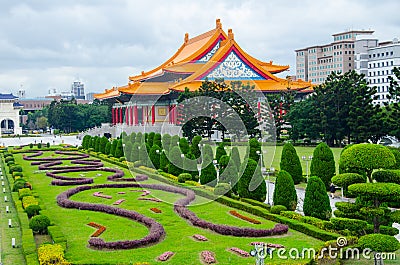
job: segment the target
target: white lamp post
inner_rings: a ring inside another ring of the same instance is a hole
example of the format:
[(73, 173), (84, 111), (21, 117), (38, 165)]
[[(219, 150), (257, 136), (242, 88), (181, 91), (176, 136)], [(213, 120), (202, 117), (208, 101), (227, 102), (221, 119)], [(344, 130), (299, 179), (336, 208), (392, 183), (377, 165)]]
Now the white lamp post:
[(309, 174), (309, 161), (311, 161), (313, 157), (311, 154), (310, 156), (306, 157), (307, 156), (302, 156), (302, 160), (306, 162), (306, 174), (307, 182), (308, 184)]
[(270, 182), (270, 175), (273, 174), (274, 174), (275, 170), (275, 168), (273, 167), (271, 167), (269, 173), (267, 175), (268, 178), (267, 183), (268, 183), (267, 188), (267, 198), (268, 198), (267, 202), (270, 206), (271, 205), (270, 202), (270, 188), (269, 190)]

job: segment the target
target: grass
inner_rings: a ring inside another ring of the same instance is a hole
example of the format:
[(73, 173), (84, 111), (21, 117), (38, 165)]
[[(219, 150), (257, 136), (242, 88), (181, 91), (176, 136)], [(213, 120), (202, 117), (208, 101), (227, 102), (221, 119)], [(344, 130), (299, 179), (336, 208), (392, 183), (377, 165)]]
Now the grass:
[[(21, 242), (21, 231), (18, 217), (17, 212), (12, 201), (11, 190), (6, 177), (5, 173), (5, 169), (2, 162), (0, 162), (3, 174), (5, 185), (6, 193), (3, 193), (3, 187), (1, 187), (0, 214), (0, 263), (5, 264), (19, 264), (24, 265), (25, 261), (24, 257), (22, 253)], [(16, 246), (14, 249), (11, 244), (12, 238), (16, 238)], [(12, 228), (8, 228), (8, 219), (11, 219), (12, 223)], [(10, 212), (6, 214), (6, 206), (9, 206)], [(8, 197), (8, 202), (4, 202), (4, 195)]]
[[(122, 207), (126, 209), (133, 210), (152, 218), (162, 224), (166, 232), (165, 238), (159, 243), (151, 246), (129, 250), (105, 251), (95, 250), (88, 247), (88, 240), (95, 229), (87, 225), (90, 221), (106, 226), (106, 230), (100, 237), (107, 241), (137, 239), (147, 235), (148, 231), (146, 227), (129, 219), (97, 212), (61, 208), (56, 203), (55, 196), (71, 187), (50, 186), (51, 179), (42, 172), (37, 172), (37, 166), (30, 166), (30, 162), (22, 159), (22, 154), (14, 155), (17, 163), (21, 164), (34, 189), (38, 193), (43, 214), (47, 215), (54, 224), (59, 226), (67, 239), (66, 259), (74, 264), (133, 264), (139, 262), (147, 262), (151, 264), (160, 264), (155, 259), (165, 251), (172, 251), (176, 253), (171, 260), (163, 263), (168, 264), (200, 264), (199, 253), (204, 250), (209, 250), (215, 253), (218, 264), (254, 264), (254, 258), (242, 258), (228, 251), (229, 247), (237, 247), (247, 251), (251, 250), (250, 242), (259, 241), (281, 244), (288, 248), (294, 248), (311, 247), (318, 248), (322, 245), (321, 241), (291, 229), (287, 235), (263, 238), (244, 238), (220, 235), (213, 232), (192, 226), (174, 212), (172, 203), (182, 196), (152, 189), (150, 195), (166, 201), (161, 203), (137, 200), (141, 196), (141, 192), (132, 192), (128, 189), (101, 189), (104, 194), (111, 195), (113, 199), (106, 199), (93, 196), (94, 190), (81, 192), (71, 197), (71, 199), (84, 202), (98, 203), (110, 205), (118, 199), (126, 199), (123, 203), (114, 207)], [(215, 202), (210, 202), (205, 198), (197, 196), (190, 209), (203, 219), (219, 224), (226, 224), (244, 227), (267, 228), (272, 228), (275, 223), (242, 211), (236, 210), (241, 214), (259, 220), (261, 224), (256, 225), (232, 216), (228, 213), (231, 208)], [(293, 264), (306, 263), (306, 260), (282, 260), (275, 256), (269, 263), (278, 264)], [(193, 234), (200, 234), (209, 239), (205, 242), (198, 242), (192, 239)], [(95, 184), (106, 183), (107, 174), (95, 178)], [(149, 210), (153, 207), (159, 208), (163, 213), (157, 214)], [(100, 172), (85, 172), (87, 176), (95, 175)], [(144, 183), (158, 183), (154, 180), (150, 179)], [(77, 173), (64, 173), (68, 176), (76, 176)], [(105, 166), (112, 167), (116, 166), (105, 162)], [(130, 172), (124, 169), (126, 175), (130, 178)], [(46, 152), (43, 156), (49, 156), (52, 152)], [(125, 191), (125, 194), (117, 194), (121, 191)]]

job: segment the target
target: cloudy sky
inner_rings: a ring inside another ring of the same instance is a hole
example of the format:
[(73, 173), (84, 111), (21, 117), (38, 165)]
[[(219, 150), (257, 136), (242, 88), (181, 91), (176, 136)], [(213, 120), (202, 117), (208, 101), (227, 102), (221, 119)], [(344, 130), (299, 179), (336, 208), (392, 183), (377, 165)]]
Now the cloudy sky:
[(18, 1), (0, 0), (0, 93), (17, 92), (21, 87), (26, 90), (27, 97), (45, 96), (50, 88), (56, 88), (58, 92), (70, 90), (71, 83), (76, 79), (84, 81), (86, 92), (100, 92), (113, 86), (125, 85), (128, 81), (128, 76), (137, 74), (144, 70), (149, 70), (161, 64), (175, 52), (183, 42), (185, 31), (192, 37), (214, 28), (216, 18), (220, 18), (224, 31), (231, 27), (235, 35), (235, 39), (243, 49), (258, 59), (291, 66), (291, 72), (284, 75), (295, 73), (295, 54), (293, 50), (313, 45), (331, 43), (333, 34), (350, 29), (375, 29), (375, 36), (382, 41), (400, 37), (400, 21), (399, 16), (400, 4), (399, 0), (322, 0), (318, 1), (312, 0), (295, 1), (285, 0), (208, 0), (194, 1), (172, 0), (148, 1), (128, 0), (69, 0), (65, 1), (43, 0), (22, 0)]

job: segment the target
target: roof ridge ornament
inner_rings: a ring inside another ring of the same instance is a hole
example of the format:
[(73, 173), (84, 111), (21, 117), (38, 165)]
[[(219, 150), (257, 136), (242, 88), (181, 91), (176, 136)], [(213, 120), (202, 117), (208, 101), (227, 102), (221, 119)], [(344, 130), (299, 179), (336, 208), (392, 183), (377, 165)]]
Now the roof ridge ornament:
[(228, 39), (230, 40), (234, 40), (234, 35), (232, 29), (228, 29)]
[(216, 20), (216, 29), (222, 29), (222, 23), (221, 23), (219, 18), (217, 19)]
[(185, 33), (184, 41), (185, 45), (188, 41), (189, 39), (189, 33)]

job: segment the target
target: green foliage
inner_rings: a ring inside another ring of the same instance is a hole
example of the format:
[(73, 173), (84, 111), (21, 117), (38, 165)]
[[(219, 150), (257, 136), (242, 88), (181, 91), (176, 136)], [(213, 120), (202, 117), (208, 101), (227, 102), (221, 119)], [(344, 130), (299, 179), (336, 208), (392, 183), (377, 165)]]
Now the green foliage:
[(220, 163), (220, 159), (222, 156), (227, 155), (227, 154), (224, 147), (224, 143), (221, 142), (216, 149), (216, 159), (218, 162), (219, 165)]
[(30, 143), (29, 146), (31, 150), (33, 147), (33, 143)]
[(219, 183), (215, 186), (214, 190), (214, 194), (218, 196), (223, 195), (230, 197), (231, 195), (231, 185), (228, 183)]
[(234, 161), (237, 168), (240, 169), (240, 168), (242, 164), (241, 157), (240, 159), (240, 154), (238, 149), (239, 148), (235, 146), (235, 147), (232, 148), (230, 158)]
[(251, 138), (249, 141), (249, 158), (250, 158), (257, 162), (260, 160), (260, 156), (261, 155), (257, 154), (257, 150), (260, 154), (261, 152), (261, 145), (256, 138)]
[(85, 135), (82, 140), (82, 146), (84, 149), (88, 149), (90, 146), (91, 136), (89, 135)]
[(23, 189), (19, 189), (18, 192), (19, 199), (21, 199), (26, 196), (30, 196), (32, 195), (32, 191), (28, 188), (21, 188)]
[(348, 187), (349, 192), (355, 195), (362, 196), (370, 200), (378, 199), (380, 201), (396, 201), (400, 200), (400, 185), (392, 183), (361, 183), (359, 184), (353, 184)]
[(286, 207), (287, 209), (291, 210), (295, 210), (297, 206), (297, 196), (293, 180), (289, 173), (284, 170), (281, 170), (276, 177), (274, 193), (273, 194), (273, 201), (274, 205), (282, 205)]
[(14, 161), (14, 157), (13, 156), (9, 156), (4, 159), (6, 163), (11, 162), (9, 161)]
[(95, 145), (94, 148), (95, 152), (99, 152), (100, 148), (100, 142), (101, 138), (97, 136), (94, 137), (95, 141)]
[(186, 138), (180, 138), (179, 141), (179, 145), (180, 149), (183, 154), (187, 154), (190, 150), (190, 147), (188, 142)]
[(379, 170), (374, 172), (373, 171), (372, 178), (379, 182), (393, 183), (400, 184), (400, 170)]
[(395, 158), (396, 162), (391, 168), (392, 169), (400, 169), (400, 152), (399, 148), (392, 147), (388, 147), (389, 149), (393, 154)]
[(139, 131), (136, 135), (135, 139), (135, 143), (138, 143), (139, 145), (143, 143), (144, 141), (144, 137), (142, 133), (140, 132)]
[(197, 135), (192, 139), (192, 143), (190, 148), (190, 152), (194, 155), (196, 159), (201, 157), (201, 153), (199, 145), (202, 139), (202, 137), (198, 135)]
[(270, 210), (271, 212), (271, 213), (275, 214), (279, 214), (283, 211), (287, 211), (287, 207), (283, 205), (275, 205), (273, 206), (272, 206)]
[(373, 251), (380, 252), (394, 252), (398, 250), (400, 246), (398, 240), (392, 236), (380, 234), (368, 234), (370, 235), (365, 235), (360, 237), (358, 241), (358, 246), (363, 249), (369, 248)]
[(160, 156), (160, 169), (164, 171), (164, 172), (168, 172), (169, 159), (168, 161), (168, 159), (165, 151), (163, 151)]
[(169, 158), (170, 162), (168, 166), (168, 173), (174, 175), (174, 176), (178, 176), (184, 171), (182, 170), (183, 164), (183, 160), (181, 157), (181, 153), (180, 149), (176, 144), (171, 150), (169, 154)]
[(149, 158), (146, 144), (143, 141), (142, 143), (139, 147), (138, 154), (139, 152), (139, 161), (142, 161), (143, 165), (147, 166), (149, 163)]
[(190, 153), (188, 153), (185, 157), (183, 161), (183, 168), (185, 173), (189, 173), (192, 177), (192, 180), (197, 181), (198, 181), (198, 177), (197, 162), (194, 155)]
[(214, 187), (217, 183), (217, 173), (215, 168), (211, 160), (212, 159), (207, 156), (205, 156), (203, 160), (202, 168), (200, 178), (200, 182), (202, 185), (206, 185)]
[(166, 134), (162, 135), (162, 148), (168, 152), (170, 149), (171, 140), (171, 136), (169, 134)]
[(332, 210), (330, 205), (330, 201), (324, 184), (320, 178), (314, 176), (309, 178), (309, 181), (306, 188), (303, 209), (305, 215), (314, 217), (325, 220), (329, 220), (331, 216), (331, 212)]
[(169, 151), (172, 150), (173, 147), (175, 146), (179, 146), (179, 142), (180, 138), (179, 135), (173, 135), (171, 138), (170, 144), (169, 148), (170, 147)]
[(104, 154), (106, 154), (106, 146), (109, 141), (105, 136), (104, 136), (100, 138), (99, 151), (100, 152)]
[(112, 146), (111, 142), (108, 141), (105, 147), (105, 153), (103, 153), (107, 155), (111, 154), (111, 146)]
[(132, 142), (129, 141), (125, 143), (124, 150), (125, 157), (128, 161), (130, 159), (133, 146)]
[(41, 149), (42, 147), (42, 143), (38, 143), (37, 145), (38, 149)]
[(336, 231), (348, 230), (354, 232), (358, 234), (362, 234), (363, 232), (367, 227), (368, 222), (361, 220), (345, 218), (339, 218), (335, 217), (337, 218), (331, 218), (330, 220), (332, 223)]
[(352, 146), (344, 151), (341, 156), (339, 163), (344, 171), (350, 173), (355, 173), (364, 172), (368, 178), (371, 183), (372, 181), (371, 174), (374, 169), (387, 168), (391, 168), (396, 162), (395, 158), (392, 152), (386, 147), (381, 145), (373, 144), (357, 144)]
[(12, 174), (14, 172), (22, 172), (22, 167), (20, 165), (14, 164), (16, 165), (11, 166), (9, 170), (9, 173)]
[(46, 234), (47, 232), (47, 228), (50, 224), (50, 220), (47, 216), (43, 215), (36, 215), (30, 220), (29, 224), (29, 228), (33, 230), (34, 233), (42, 234)]
[(283, 146), (280, 164), (280, 170), (284, 170), (289, 173), (293, 180), (294, 184), (299, 184), (302, 180), (303, 179), (302, 174), (302, 168), (300, 162), (300, 160), (295, 149), (291, 143), (287, 143)]
[(184, 183), (186, 181), (192, 180), (192, 176), (188, 173), (182, 173), (178, 175), (178, 182), (180, 183)]
[(328, 190), (331, 182), (331, 178), (334, 176), (336, 171), (334, 157), (332, 151), (326, 143), (322, 142), (323, 143), (318, 144), (313, 153), (313, 157), (311, 163), (310, 170), (311, 176), (317, 176), (322, 179), (323, 183), (325, 184), (326, 190)]
[(114, 155), (115, 158), (119, 158), (124, 156), (124, 152), (123, 148), (122, 141), (120, 138), (117, 142), (117, 144)]
[(212, 161), (214, 157), (214, 153), (211, 146), (208, 144), (206, 144), (202, 149), (202, 160), (204, 160), (207, 156), (210, 160), (208, 161)]
[(137, 143), (135, 142), (132, 147), (132, 149), (129, 161), (132, 162), (138, 161), (139, 159), (139, 147), (140, 147), (139, 143)]
[(117, 148), (118, 142), (118, 140), (116, 139), (114, 140), (113, 140), (111, 145), (110, 152), (109, 154), (113, 156), (115, 155), (115, 152)]
[[(160, 133), (156, 133), (154, 136), (153, 141), (153, 145), (158, 145), (160, 148), (162, 145), (162, 137)], [(150, 144), (149, 142), (149, 146), (153, 146)]]
[(355, 173), (343, 173), (338, 175), (337, 175), (332, 178), (332, 182), (335, 185), (339, 187), (343, 187), (343, 190), (344, 196), (348, 197), (351, 196), (348, 192), (348, 186), (352, 184), (359, 183), (365, 183), (366, 181), (366, 176)]
[[(147, 143), (151, 146), (155, 145), (153, 144), (155, 133), (156, 132), (150, 132), (148, 135), (147, 139)], [(160, 146), (162, 145), (157, 145)]]
[[(157, 145), (153, 145), (150, 150), (149, 157), (152, 164), (155, 169), (159, 169), (160, 167), (160, 160), (161, 148)], [(149, 135), (150, 137), (150, 134)]]
[(261, 172), (261, 168), (258, 166), (257, 162), (252, 159), (249, 159), (248, 162), (243, 171), (243, 174), (239, 180), (238, 185), (238, 193), (240, 197), (244, 198), (248, 198), (264, 202), (266, 198), (266, 184)]
[(41, 207), (38, 205), (31, 205), (26, 208), (25, 209), (26, 214), (27, 212), (28, 218), (32, 218), (32, 217), (40, 214)]
[(17, 192), (20, 189), (25, 188), (27, 181), (25, 179), (19, 178), (21, 179), (17, 179), (14, 183), (12, 190), (13, 192)]

